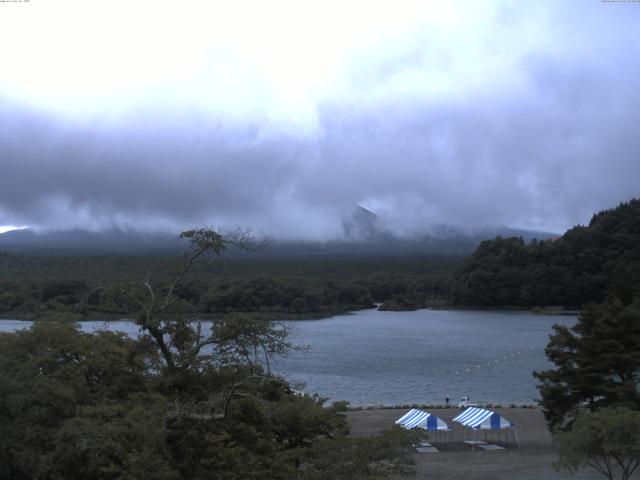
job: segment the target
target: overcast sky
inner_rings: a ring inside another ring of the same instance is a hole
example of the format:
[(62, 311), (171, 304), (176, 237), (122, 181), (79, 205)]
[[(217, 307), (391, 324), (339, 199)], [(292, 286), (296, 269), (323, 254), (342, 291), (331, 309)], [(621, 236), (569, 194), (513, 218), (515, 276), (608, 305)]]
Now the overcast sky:
[(560, 232), (588, 221), (594, 212), (640, 195), (640, 2), (565, 1), (305, 2), (70, 1), (0, 2), (0, 224), (45, 228), (130, 228), (179, 230), (190, 226), (252, 225), (261, 233), (292, 238), (331, 238), (342, 234), (341, 219), (358, 203), (375, 211), (389, 228), (409, 234), (439, 223), (463, 226), (504, 225)]

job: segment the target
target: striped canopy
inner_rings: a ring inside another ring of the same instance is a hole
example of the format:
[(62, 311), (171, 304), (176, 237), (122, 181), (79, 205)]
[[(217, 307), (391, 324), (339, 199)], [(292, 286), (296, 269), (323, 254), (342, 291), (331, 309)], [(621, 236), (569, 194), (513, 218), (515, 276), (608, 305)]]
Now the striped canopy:
[(474, 407), (469, 407), (452, 420), (472, 429), (502, 429), (515, 427), (515, 425), (497, 413), (482, 408)]
[(395, 422), (396, 424), (408, 429), (419, 427), (428, 430), (451, 430), (451, 428), (440, 418), (430, 413), (417, 409), (412, 409)]

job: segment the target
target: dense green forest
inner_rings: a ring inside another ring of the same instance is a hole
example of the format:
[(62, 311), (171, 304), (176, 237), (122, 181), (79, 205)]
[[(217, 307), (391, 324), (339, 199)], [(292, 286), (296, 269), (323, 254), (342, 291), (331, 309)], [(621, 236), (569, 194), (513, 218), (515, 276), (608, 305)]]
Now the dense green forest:
[(528, 245), (520, 238), (498, 238), (482, 242), (476, 250), (453, 275), (450, 285), (450, 301), (454, 306), (483, 306), (487, 307), (508, 306), (528, 307), (535, 306), (562, 306), (570, 308), (578, 308), (589, 302), (601, 302), (610, 296), (617, 297), (627, 304), (640, 293), (640, 200), (634, 199), (613, 209), (603, 211), (594, 215), (588, 226), (576, 226), (557, 239), (542, 241), (533, 240)]
[[(191, 275), (176, 291), (181, 307), (201, 316), (211, 318), (237, 313), (249, 314), (262, 318), (286, 318), (327, 316), (334, 313), (373, 307), (374, 302), (395, 301), (410, 308), (423, 305), (424, 300), (446, 303), (448, 282), (451, 272), (460, 263), (458, 258), (433, 256), (369, 259), (312, 258), (304, 259), (264, 259), (259, 252), (248, 258), (214, 259), (194, 265)], [(0, 254), (0, 314), (6, 317), (21, 318), (115, 318), (136, 314), (138, 307), (125, 292), (143, 288), (144, 280), (160, 285), (170, 279), (181, 259), (167, 256), (36, 256)]]
[[(181, 308), (206, 319), (240, 314), (266, 319), (314, 318), (382, 304), (381, 309), (406, 310), (427, 307), (511, 307), (528, 308), (554, 306), (576, 309), (589, 302), (601, 302), (609, 296), (619, 297), (627, 304), (640, 290), (640, 200), (633, 200), (594, 215), (588, 226), (577, 226), (556, 239), (524, 241), (520, 236), (482, 241), (475, 252), (466, 258), (446, 256), (422, 255), (364, 258), (325, 256), (274, 258), (259, 252), (223, 261), (218, 258), (194, 266), (191, 277), (175, 292)], [(0, 253), (0, 316), (17, 318), (57, 318), (61, 319), (114, 318), (135, 315), (138, 308), (126, 293), (143, 287), (145, 280), (160, 285), (172, 276), (179, 258), (172, 256), (101, 255), (83, 256), (36, 256)]]

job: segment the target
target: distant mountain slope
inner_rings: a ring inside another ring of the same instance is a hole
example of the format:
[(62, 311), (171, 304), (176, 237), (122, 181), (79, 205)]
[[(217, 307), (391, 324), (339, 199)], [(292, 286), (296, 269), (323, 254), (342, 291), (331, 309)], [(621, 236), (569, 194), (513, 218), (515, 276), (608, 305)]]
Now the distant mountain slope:
[(379, 224), (378, 216), (370, 210), (359, 205), (358, 204), (348, 217), (343, 219), (343, 228), (345, 239), (350, 240), (361, 240), (359, 241), (370, 239), (382, 233)]
[[(350, 234), (346, 239), (322, 242), (271, 240), (269, 247), (260, 256), (270, 258), (305, 257), (340, 257), (355, 258), (359, 257), (440, 255), (451, 256), (464, 256), (470, 254), (484, 238), (490, 235), (506, 234), (522, 236), (526, 239), (534, 238), (550, 238), (554, 234), (513, 230), (502, 227), (482, 230), (477, 233), (470, 234), (456, 228), (439, 226), (432, 229), (432, 233), (411, 238), (399, 237), (376, 228), (373, 212), (367, 211), (356, 217), (356, 223), (350, 226)], [(184, 250), (186, 244), (174, 234), (145, 234), (138, 232), (114, 230), (95, 232), (80, 230), (37, 233), (27, 229), (10, 231), (0, 235), (0, 251), (32, 255), (57, 255), (140, 254), (176, 254)], [(246, 256), (243, 252), (231, 251), (228, 256)]]
[(184, 248), (185, 243), (175, 235), (154, 233), (148, 234), (118, 230), (111, 230), (96, 232), (80, 230), (54, 231), (39, 233), (26, 229), (10, 231), (0, 235), (0, 250), (13, 253), (44, 255), (65, 255), (88, 254), (120, 253), (141, 254), (174, 253)]
[(557, 239), (527, 243), (519, 238), (499, 238), (482, 242), (476, 250), (456, 273), (452, 281), (452, 301), (455, 305), (480, 306), (536, 306), (563, 305), (569, 307), (578, 307), (588, 302), (599, 302), (609, 295), (616, 296), (628, 303), (635, 296), (640, 297), (640, 199), (634, 199), (615, 208), (600, 212), (593, 216), (588, 226), (576, 226)]

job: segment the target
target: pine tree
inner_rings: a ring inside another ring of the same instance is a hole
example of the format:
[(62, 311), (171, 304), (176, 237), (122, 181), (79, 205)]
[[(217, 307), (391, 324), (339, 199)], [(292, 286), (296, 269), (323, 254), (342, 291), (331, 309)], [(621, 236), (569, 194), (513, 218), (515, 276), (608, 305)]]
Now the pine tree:
[(585, 308), (577, 324), (570, 328), (556, 324), (546, 351), (547, 357), (557, 368), (533, 373), (541, 383), (538, 387), (542, 397), (540, 402), (544, 410), (545, 417), (551, 430), (569, 426), (575, 417), (578, 408), (583, 407), (593, 410), (603, 406), (625, 406), (633, 409), (640, 407), (640, 396), (638, 390), (638, 375), (640, 368), (640, 306), (637, 302), (626, 307), (616, 300), (602, 305), (590, 305)]

